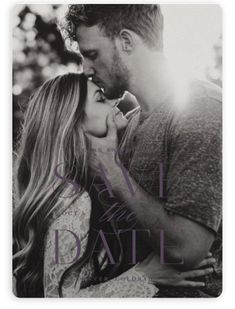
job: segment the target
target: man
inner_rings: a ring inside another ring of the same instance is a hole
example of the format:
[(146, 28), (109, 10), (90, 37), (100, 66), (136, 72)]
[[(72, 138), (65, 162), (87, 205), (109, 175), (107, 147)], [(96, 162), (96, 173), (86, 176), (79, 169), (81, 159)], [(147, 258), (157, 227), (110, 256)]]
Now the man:
[[(103, 89), (106, 96), (111, 99), (119, 97), (127, 90), (136, 96), (141, 108), (139, 124), (134, 136), (134, 150), (131, 163), (128, 167), (128, 179), (131, 190), (127, 190), (123, 175), (123, 171), (118, 165), (113, 154), (109, 151), (102, 151), (102, 155), (96, 154), (90, 157), (90, 167), (99, 162), (107, 168), (110, 183), (115, 194), (136, 216), (139, 226), (151, 232), (147, 235), (142, 235), (142, 242), (137, 253), (137, 262), (145, 257), (152, 250), (162, 255), (159, 240), (164, 240), (164, 260), (181, 269), (193, 268), (207, 255), (213, 243), (219, 236), (218, 232), (221, 220), (221, 94), (216, 87), (200, 82), (193, 82), (185, 86), (177, 86), (175, 91), (174, 84), (168, 71), (163, 51), (163, 18), (159, 5), (71, 5), (67, 14), (67, 31), (72, 38), (77, 41), (84, 60), (83, 67), (84, 73)], [(92, 147), (106, 149), (117, 148), (115, 125), (111, 120), (107, 137), (100, 139), (89, 136)], [(207, 290), (207, 294), (216, 296), (220, 293), (221, 287), (215, 288), (212, 283)], [(194, 296), (205, 296), (205, 291)], [(179, 296), (193, 294), (180, 292)], [(131, 266), (126, 265), (124, 269)]]

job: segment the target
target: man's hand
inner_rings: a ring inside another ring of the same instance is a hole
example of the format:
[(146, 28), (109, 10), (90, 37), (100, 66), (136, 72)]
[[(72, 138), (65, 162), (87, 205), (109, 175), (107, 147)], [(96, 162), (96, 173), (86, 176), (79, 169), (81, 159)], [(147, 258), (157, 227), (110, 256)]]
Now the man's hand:
[(93, 176), (100, 175), (101, 171), (105, 168), (106, 172), (110, 173), (113, 169), (117, 168), (117, 163), (116, 165), (115, 159), (117, 155), (118, 142), (117, 135), (117, 130), (113, 114), (109, 114), (107, 118), (107, 129), (108, 129), (106, 137), (101, 138), (95, 137), (91, 134), (85, 133), (88, 143), (88, 160), (89, 174)]
[(159, 257), (155, 253), (151, 253), (148, 257), (136, 266), (137, 271), (139, 270), (145, 273), (147, 276), (154, 284), (161, 285), (180, 287), (202, 287), (206, 285), (201, 278), (199, 282), (194, 280), (199, 277), (205, 276), (213, 272), (213, 267), (216, 261), (212, 256), (210, 252), (207, 257), (203, 259), (203, 261), (194, 268), (187, 271), (179, 271), (172, 267), (172, 265), (166, 264), (162, 264)]

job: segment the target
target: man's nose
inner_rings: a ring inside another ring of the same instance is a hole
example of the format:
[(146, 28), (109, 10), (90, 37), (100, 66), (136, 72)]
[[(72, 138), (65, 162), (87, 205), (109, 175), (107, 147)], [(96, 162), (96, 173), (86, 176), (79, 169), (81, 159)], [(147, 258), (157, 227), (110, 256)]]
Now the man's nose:
[(88, 78), (93, 76), (95, 75), (95, 71), (93, 67), (91, 62), (88, 60), (84, 59), (83, 64), (83, 73), (84, 73), (87, 78), (88, 76)]

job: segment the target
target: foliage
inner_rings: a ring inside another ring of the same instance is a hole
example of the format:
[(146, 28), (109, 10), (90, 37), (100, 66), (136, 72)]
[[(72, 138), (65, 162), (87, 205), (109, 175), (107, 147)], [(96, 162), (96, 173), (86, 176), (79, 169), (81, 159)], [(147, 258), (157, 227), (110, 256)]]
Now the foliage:
[(63, 40), (57, 26), (57, 20), (61, 12), (64, 8), (60, 5), (16, 5), (14, 9), (13, 42), (13, 99), (14, 121), (14, 142), (16, 139), (20, 123), (23, 119), (23, 113), (27, 105), (28, 100), (33, 91), (38, 87), (46, 80), (54, 76), (70, 71), (77, 71), (81, 70), (81, 58), (78, 53), (69, 52), (66, 48)]

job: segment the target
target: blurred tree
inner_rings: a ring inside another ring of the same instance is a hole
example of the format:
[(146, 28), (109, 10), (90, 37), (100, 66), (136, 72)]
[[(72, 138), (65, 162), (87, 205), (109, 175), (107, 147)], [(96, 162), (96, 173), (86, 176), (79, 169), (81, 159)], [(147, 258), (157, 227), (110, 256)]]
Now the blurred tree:
[(23, 114), (26, 107), (28, 99), (32, 92), (46, 80), (54, 76), (70, 71), (81, 71), (81, 58), (78, 53), (69, 52), (65, 47), (64, 42), (58, 29), (56, 23), (59, 14), (63, 6), (59, 5), (16, 5), (14, 13), (13, 42), (13, 113), (13, 135), (14, 147), (19, 134), (19, 129), (20, 123), (23, 119)]

